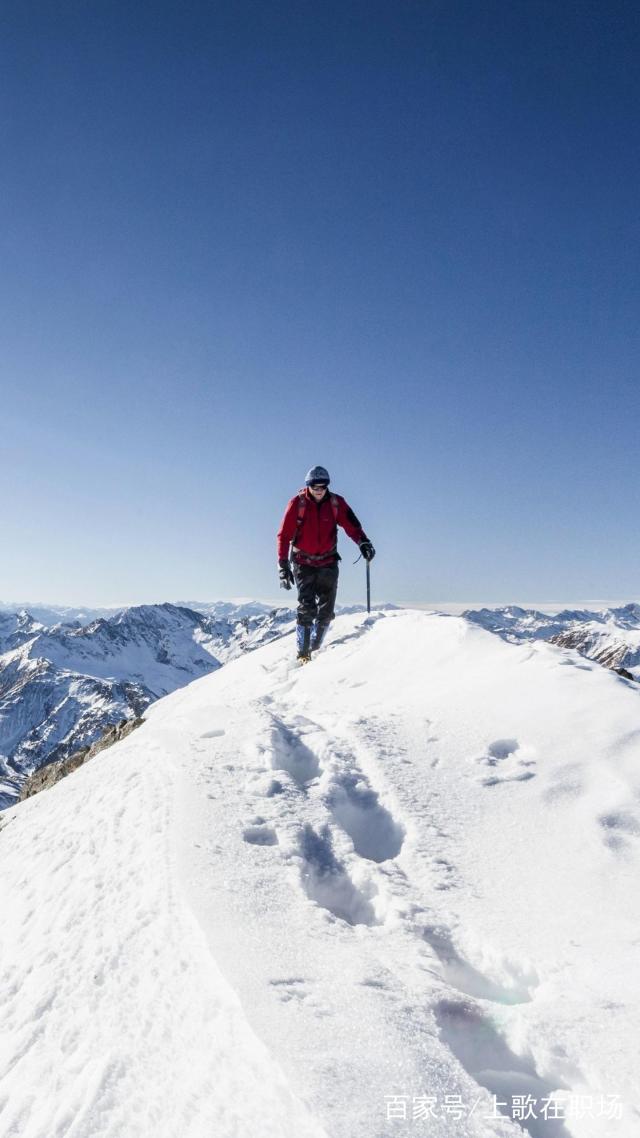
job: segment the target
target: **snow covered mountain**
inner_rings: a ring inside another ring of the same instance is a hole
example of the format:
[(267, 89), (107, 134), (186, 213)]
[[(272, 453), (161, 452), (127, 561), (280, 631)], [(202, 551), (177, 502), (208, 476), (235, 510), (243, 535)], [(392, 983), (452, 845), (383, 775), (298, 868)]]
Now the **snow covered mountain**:
[(26, 612), (0, 613), (0, 807), (13, 802), (26, 775), (45, 763), (64, 758), (95, 741), (110, 726), (126, 718), (137, 717), (154, 700), (215, 669), (236, 656), (281, 634), (292, 622), (292, 613), (285, 609), (251, 615), (217, 618), (173, 604), (133, 607), (87, 624), (61, 624), (45, 627)]
[[(87, 625), (103, 618), (108, 620), (136, 606), (129, 605), (97, 608), (85, 606), (68, 606), (26, 602), (0, 602), (0, 621), (4, 615), (25, 612), (36, 622), (46, 626), (64, 624)], [(206, 602), (192, 601), (179, 601), (173, 602), (177, 607), (190, 609), (197, 612), (202, 612), (216, 619), (240, 620), (252, 616), (267, 615), (275, 606), (252, 600)]]
[(640, 1093), (636, 1057), (640, 1002), (638, 931), (640, 924), (640, 741), (637, 690), (613, 673), (543, 641), (513, 644), (455, 616), (405, 611), (337, 618), (326, 647), (307, 668), (294, 668), (292, 636), (265, 645), (151, 705), (143, 726), (54, 787), (4, 812), (0, 835), (0, 957), (5, 1063), (0, 1064), (0, 1134), (37, 1138), (392, 1138), (427, 1134), (439, 1138), (635, 1138), (640, 1128)]
[(44, 627), (34, 619), (32, 615), (24, 610), (13, 612), (6, 612), (0, 611), (0, 653), (18, 647)]
[(247, 600), (243, 601), (217, 601), (213, 602), (181, 601), (175, 603), (206, 614), (218, 620), (225, 619), (233, 621), (267, 614), (273, 609), (273, 605), (267, 605), (258, 601)]
[(600, 611), (578, 610), (567, 610), (551, 615), (531, 609), (526, 610), (515, 606), (493, 609), (467, 610), (463, 615), (468, 619), (513, 642), (536, 639), (546, 640), (566, 648), (573, 649), (608, 668), (625, 670), (640, 681), (640, 604), (631, 603), (624, 606)]
[(47, 626), (59, 623), (72, 623), (87, 624), (102, 617), (108, 618), (123, 610), (116, 608), (98, 608), (56, 605), (26, 602), (0, 602), (0, 620), (4, 613), (13, 613), (25, 611), (37, 622)]

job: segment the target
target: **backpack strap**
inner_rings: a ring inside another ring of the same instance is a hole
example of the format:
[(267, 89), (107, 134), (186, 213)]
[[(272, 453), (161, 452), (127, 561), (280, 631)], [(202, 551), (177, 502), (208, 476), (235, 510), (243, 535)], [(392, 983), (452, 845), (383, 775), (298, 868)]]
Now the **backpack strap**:
[(292, 542), (295, 547), (298, 537), (305, 514), (307, 500), (305, 488), (302, 488), (298, 493), (296, 530)]
[[(307, 502), (305, 487), (298, 491), (297, 499), (297, 522), (296, 537), (304, 518)], [(338, 497), (334, 494), (330, 494), (329, 496), (336, 525), (338, 520), (339, 504)]]

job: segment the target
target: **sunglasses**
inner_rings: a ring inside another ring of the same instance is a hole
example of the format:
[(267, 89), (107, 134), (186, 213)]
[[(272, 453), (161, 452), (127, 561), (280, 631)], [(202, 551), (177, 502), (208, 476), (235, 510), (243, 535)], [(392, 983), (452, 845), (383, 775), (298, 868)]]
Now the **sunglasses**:
[(312, 490), (318, 490), (322, 489), (323, 490), (327, 488), (327, 483), (312, 483), (309, 488)]

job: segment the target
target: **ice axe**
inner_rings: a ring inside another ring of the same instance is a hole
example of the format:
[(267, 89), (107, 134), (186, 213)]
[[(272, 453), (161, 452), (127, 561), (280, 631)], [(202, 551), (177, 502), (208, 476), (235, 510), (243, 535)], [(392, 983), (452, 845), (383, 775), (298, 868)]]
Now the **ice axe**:
[[(367, 613), (370, 613), (370, 559), (365, 559), (366, 569), (366, 581), (367, 603)], [(363, 557), (362, 553), (359, 558), (356, 559), (355, 564)]]

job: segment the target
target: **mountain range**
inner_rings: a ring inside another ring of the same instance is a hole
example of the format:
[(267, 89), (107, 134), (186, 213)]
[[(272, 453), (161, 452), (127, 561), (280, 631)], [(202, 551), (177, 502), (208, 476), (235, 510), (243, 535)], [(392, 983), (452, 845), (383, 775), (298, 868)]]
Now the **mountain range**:
[(551, 615), (537, 610), (510, 606), (492, 609), (466, 610), (463, 615), (467, 619), (513, 643), (531, 640), (544, 640), (564, 648), (577, 650), (580, 654), (606, 667), (625, 672), (634, 679), (640, 681), (640, 603), (630, 603), (623, 606), (599, 611), (567, 609)]
[(46, 763), (66, 758), (93, 743), (110, 727), (124, 719), (138, 718), (153, 701), (216, 669), (237, 656), (283, 634), (292, 627), (293, 613), (288, 609), (271, 609), (253, 602), (242, 607), (223, 602), (200, 611), (181, 605), (168, 604), (135, 606), (84, 624), (77, 620), (47, 626), (24, 609), (16, 612), (0, 612), (0, 809), (14, 802), (26, 777)]
[[(1, 1138), (511, 1138), (636, 1138), (640, 1128), (640, 1095), (636, 1062), (640, 1001), (640, 745), (637, 684), (544, 639), (511, 642), (457, 616), (406, 610), (338, 617), (311, 665), (295, 667), (292, 636), (277, 638), (149, 705), (141, 725), (52, 787), (5, 810), (0, 819), (0, 987), (2, 995)], [(201, 628), (176, 605), (129, 615), (99, 639), (118, 661), (118, 631), (149, 628)], [(91, 659), (85, 639), (65, 635), (82, 667)], [(139, 660), (145, 659), (144, 631), (137, 631)]]
[[(124, 720), (138, 719), (152, 702), (293, 629), (294, 613), (290, 608), (272, 608), (257, 601), (144, 605), (112, 610), (40, 605), (17, 609), (0, 605), (0, 810), (14, 803), (28, 776), (46, 764), (64, 760), (95, 743), (108, 730)], [(568, 609), (553, 614), (513, 606), (465, 610), (463, 617), (510, 642), (542, 640), (579, 653), (630, 678), (640, 680), (640, 603), (602, 610)], [(341, 609), (344, 615), (357, 609)]]

